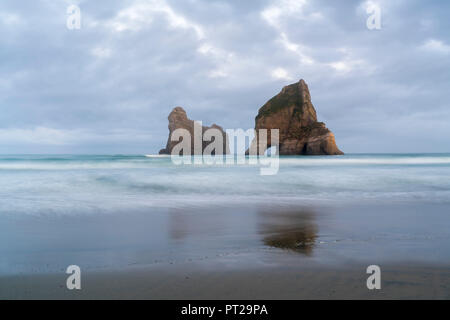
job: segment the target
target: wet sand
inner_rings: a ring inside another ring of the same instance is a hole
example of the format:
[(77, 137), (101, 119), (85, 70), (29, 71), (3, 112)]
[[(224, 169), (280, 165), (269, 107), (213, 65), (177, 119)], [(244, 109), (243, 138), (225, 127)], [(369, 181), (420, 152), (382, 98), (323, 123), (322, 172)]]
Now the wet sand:
[(256, 268), (244, 270), (203, 270), (194, 265), (182, 264), (184, 265), (162, 265), (143, 268), (131, 268), (119, 271), (88, 272), (82, 275), (81, 290), (67, 290), (65, 284), (66, 274), (49, 274), (0, 277), (0, 299), (206, 299), (450, 299), (450, 267), (398, 265), (382, 267), (382, 286), (380, 290), (367, 290), (366, 282), (365, 266), (332, 269), (321, 266), (270, 268)]
[[(165, 211), (144, 211), (62, 216), (13, 217), (3, 218), (0, 230), (0, 299), (450, 299), (450, 222), (448, 218), (449, 206), (444, 204), (389, 205), (314, 207), (253, 207), (202, 209), (196, 208)], [(82, 271), (81, 290), (68, 291), (65, 270), (71, 264), (79, 265)], [(381, 266), (381, 290), (368, 290), (366, 268), (373, 264)]]

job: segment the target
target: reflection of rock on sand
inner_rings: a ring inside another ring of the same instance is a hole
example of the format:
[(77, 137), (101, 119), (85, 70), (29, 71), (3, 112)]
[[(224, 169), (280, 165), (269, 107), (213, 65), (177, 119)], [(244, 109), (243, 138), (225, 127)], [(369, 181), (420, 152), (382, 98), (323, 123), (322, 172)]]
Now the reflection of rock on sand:
[(249, 242), (258, 241), (263, 241), (265, 245), (278, 248), (292, 250), (307, 255), (311, 254), (317, 238), (318, 228), (315, 222), (317, 212), (301, 209), (289, 209), (281, 210), (277, 208), (254, 208), (235, 211), (229, 209), (219, 210), (213, 213), (209, 210), (202, 210), (188, 211), (180, 209), (169, 210), (168, 228), (170, 240), (185, 242), (194, 239), (203, 239), (206, 246), (217, 246), (216, 241), (223, 241), (223, 245), (227, 246), (238, 243), (243, 247)]
[(259, 233), (263, 236), (263, 243), (269, 246), (278, 248), (291, 250), (308, 255), (312, 254), (313, 249), (316, 241), (318, 229), (317, 225), (314, 222), (315, 213), (311, 211), (287, 211), (275, 212), (266, 210), (260, 213)]

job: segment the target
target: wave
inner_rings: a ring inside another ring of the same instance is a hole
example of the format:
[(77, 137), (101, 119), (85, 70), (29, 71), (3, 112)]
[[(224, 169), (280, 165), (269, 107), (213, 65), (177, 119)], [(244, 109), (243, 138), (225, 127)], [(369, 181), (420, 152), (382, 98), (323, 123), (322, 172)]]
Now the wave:
[(273, 176), (260, 176), (258, 166), (237, 165), (229, 166), (191, 165), (175, 166), (168, 157), (148, 158), (144, 156), (64, 156), (55, 161), (53, 156), (1, 156), (0, 161), (0, 214), (11, 212), (31, 213), (36, 212), (60, 213), (77, 211), (114, 210), (122, 208), (132, 209), (139, 206), (150, 207), (210, 206), (228, 204), (268, 203), (273, 204), (294, 203), (305, 204), (309, 203), (379, 201), (413, 201), (450, 202), (450, 155), (418, 155), (414, 156), (396, 155), (348, 155), (336, 157), (281, 157), (279, 173)]
[[(76, 170), (99, 169), (143, 169), (152, 167), (167, 166), (172, 166), (171, 160), (169, 155), (139, 155), (133, 156), (116, 155), (112, 156), (60, 156), (56, 157), (42, 156), (0, 156), (0, 170)], [(359, 166), (382, 165), (400, 166), (417, 165), (450, 165), (450, 155), (440, 156), (434, 155), (422, 156), (424, 155), (416, 156), (392, 155), (386, 156), (374, 155), (370, 156), (362, 155), (348, 155), (343, 156), (316, 156), (312, 157), (298, 156), (283, 156), (279, 158), (280, 167), (319, 166)], [(246, 164), (223, 164), (219, 163), (213, 164), (201, 164), (196, 166), (212, 167), (229, 166), (256, 166), (248, 164), (248, 156)]]
[(154, 154), (156, 155), (150, 154), (146, 154), (145, 157), (150, 158), (166, 158), (170, 157), (170, 155), (162, 154), (164, 155), (157, 154), (159, 155)]
[(284, 164), (297, 165), (421, 165), (444, 164), (450, 164), (450, 157), (412, 157), (404, 158), (406, 157), (396, 158), (389, 157), (383, 158), (366, 158), (368, 159), (360, 158), (317, 158), (311, 157), (299, 159), (286, 158), (280, 157), (280, 163)]

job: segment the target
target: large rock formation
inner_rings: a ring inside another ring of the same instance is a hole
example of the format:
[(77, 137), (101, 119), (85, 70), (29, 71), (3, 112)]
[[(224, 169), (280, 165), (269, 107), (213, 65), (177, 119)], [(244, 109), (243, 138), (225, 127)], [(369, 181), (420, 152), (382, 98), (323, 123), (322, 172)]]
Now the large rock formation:
[[(200, 125), (194, 121), (189, 119), (185, 111), (182, 107), (175, 107), (169, 115), (168, 117), (169, 123), (169, 135), (167, 143), (165, 148), (160, 150), (158, 154), (171, 154), (174, 146), (178, 144), (182, 140), (172, 141), (171, 139), (173, 132), (177, 129), (186, 129), (190, 133), (191, 139), (191, 155), (199, 154), (203, 154), (203, 152), (207, 146), (214, 142), (215, 138), (210, 141), (203, 141), (204, 139), (200, 142), (202, 146), (201, 150), (195, 150), (194, 147), (195, 146), (194, 139), (194, 130), (200, 130)], [(223, 139), (223, 151), (216, 151), (212, 154), (228, 154), (229, 152), (228, 142), (226, 138), (226, 134), (220, 126), (214, 124), (210, 127), (204, 126), (201, 127), (201, 138), (207, 129), (216, 129), (220, 131), (222, 135)]]
[[(284, 87), (281, 92), (268, 101), (265, 105), (260, 108), (258, 114), (255, 119), (255, 130), (264, 129), (279, 129), (279, 155), (340, 155), (344, 153), (336, 146), (334, 134), (322, 122), (318, 122), (316, 112), (312, 103), (308, 87), (303, 79), (298, 82)], [(265, 150), (259, 150), (260, 154), (271, 146), (270, 130), (268, 130), (268, 142)], [(255, 138), (252, 142), (252, 147), (256, 149), (257, 141)]]

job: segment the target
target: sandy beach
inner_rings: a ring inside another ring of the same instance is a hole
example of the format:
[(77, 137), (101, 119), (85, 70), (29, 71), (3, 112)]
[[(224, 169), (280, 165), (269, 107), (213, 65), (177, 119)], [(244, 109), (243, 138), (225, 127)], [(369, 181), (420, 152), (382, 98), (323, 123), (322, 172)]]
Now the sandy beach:
[[(12, 217), (5, 219), (1, 229), (2, 240), (8, 238), (11, 242), (2, 241), (2, 273), (0, 277), (0, 299), (446, 299), (450, 298), (450, 268), (449, 231), (445, 204), (411, 205), (388, 205), (317, 207), (220, 207), (213, 211), (198, 208), (178, 210), (73, 216), (22, 218)], [(79, 265), (82, 271), (81, 290), (67, 290), (65, 267), (73, 264)], [(381, 268), (382, 290), (368, 290), (366, 267), (376, 264)]]
[[(365, 266), (346, 268), (331, 268), (310, 265), (302, 267), (289, 266), (281, 268), (254, 268), (239, 270), (205, 270), (202, 266), (187, 263), (179, 265), (162, 265), (140, 268), (129, 268), (119, 271), (88, 272), (82, 276), (82, 289), (70, 291), (65, 287), (66, 274), (27, 275), (4, 277), (0, 277), (0, 299), (7, 299), (195, 299), (252, 299), (428, 299), (450, 299), (450, 266), (427, 266), (395, 265), (382, 267), (382, 290), (367, 290), (366, 282)], [(281, 258), (274, 253), (273, 258)]]

